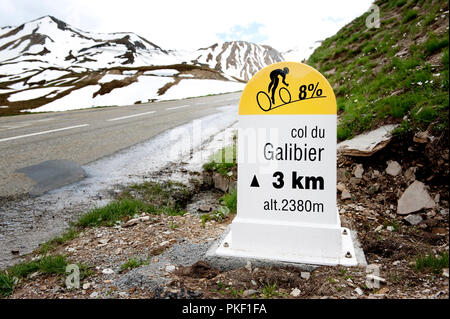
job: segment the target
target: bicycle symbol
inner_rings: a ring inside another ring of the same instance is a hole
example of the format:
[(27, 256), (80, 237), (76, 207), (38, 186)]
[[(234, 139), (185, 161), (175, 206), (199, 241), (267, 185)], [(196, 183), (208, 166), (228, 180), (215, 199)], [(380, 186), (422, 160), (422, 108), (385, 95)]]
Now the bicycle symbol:
[[(271, 110), (272, 108), (272, 102), (269, 96), (266, 92), (262, 91), (259, 91), (256, 98), (258, 106), (264, 111), (266, 112)], [(282, 86), (279, 90), (279, 95), (280, 99), (283, 103), (283, 104), (275, 106), (274, 108), (287, 104), (291, 103), (291, 95), (288, 89)]]

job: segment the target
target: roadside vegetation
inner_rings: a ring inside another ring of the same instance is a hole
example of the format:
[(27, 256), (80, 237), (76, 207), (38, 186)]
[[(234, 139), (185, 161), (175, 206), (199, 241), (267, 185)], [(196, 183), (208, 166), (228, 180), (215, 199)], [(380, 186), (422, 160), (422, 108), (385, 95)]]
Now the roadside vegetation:
[(437, 135), (448, 129), (449, 83), (449, 51), (448, 2), (426, 0), (420, 1), (405, 0), (389, 1), (384, 0), (375, 2), (380, 8), (380, 28), (368, 29), (365, 24), (367, 13), (358, 18), (343, 28), (335, 35), (323, 41), (321, 46), (311, 55), (307, 63), (315, 67), (326, 76), (335, 91), (340, 117), (337, 134), (339, 140), (344, 140), (362, 132), (386, 123), (397, 123), (402, 124), (395, 133), (400, 135), (427, 129)]
[[(52, 255), (52, 252), (62, 245), (78, 236), (86, 228), (104, 226), (108, 227), (118, 225), (138, 216), (143, 213), (159, 215), (163, 214), (172, 216), (185, 214), (184, 208), (192, 196), (194, 192), (182, 183), (170, 181), (160, 183), (154, 182), (148, 182), (132, 185), (123, 190), (114, 201), (103, 207), (96, 208), (81, 216), (65, 233), (42, 244), (35, 252), (36, 257), (0, 271), (0, 296), (7, 297), (14, 291), (14, 287), (20, 282), (37, 275), (52, 274), (63, 276), (70, 261), (63, 255)], [(149, 263), (146, 259), (131, 258), (120, 267), (122, 271), (129, 270)], [(91, 274), (90, 266), (79, 264), (81, 280)]]

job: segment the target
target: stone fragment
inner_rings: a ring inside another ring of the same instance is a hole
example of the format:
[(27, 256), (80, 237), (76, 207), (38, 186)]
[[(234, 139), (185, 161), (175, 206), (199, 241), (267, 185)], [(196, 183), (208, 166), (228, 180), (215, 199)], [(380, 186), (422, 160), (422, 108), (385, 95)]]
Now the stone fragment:
[(405, 178), (408, 182), (412, 182), (414, 181), (416, 177), (415, 176), (416, 170), (417, 172), (417, 167), (409, 167), (405, 172), (404, 174)]
[(353, 290), (360, 296), (363, 295), (363, 292), (361, 288), (358, 287)]
[(363, 177), (364, 169), (362, 164), (357, 164), (355, 168), (353, 173), (356, 178), (361, 179)]
[(258, 293), (258, 291), (253, 289), (250, 289), (243, 291), (243, 297), (248, 297), (254, 295)]
[(295, 288), (291, 291), (290, 295), (294, 297), (298, 297), (299, 296), (301, 292), (300, 289), (296, 288)]
[(310, 272), (301, 272), (301, 278), (307, 280), (311, 279), (310, 278)]
[(387, 164), (386, 173), (390, 175), (395, 177), (396, 176), (400, 174), (402, 170), (402, 168), (398, 162), (396, 161), (387, 161)]
[(342, 192), (341, 197), (342, 200), (349, 199), (351, 199), (351, 195), (349, 191), (346, 189), (345, 188)]
[(419, 215), (410, 214), (404, 218), (409, 224), (414, 225), (418, 225), (423, 220), (421, 216)]
[(421, 182), (416, 180), (410, 185), (408, 187), (401, 196), (399, 200), (398, 199), (397, 212), (398, 214), (403, 215), (409, 214), (420, 210), (426, 208), (434, 208), (436, 204), (427, 191), (425, 185)]
[(413, 140), (414, 142), (422, 144), (427, 143), (429, 142), (430, 138), (430, 136), (428, 132), (426, 131), (421, 131), (423, 132), (419, 132), (414, 135)]

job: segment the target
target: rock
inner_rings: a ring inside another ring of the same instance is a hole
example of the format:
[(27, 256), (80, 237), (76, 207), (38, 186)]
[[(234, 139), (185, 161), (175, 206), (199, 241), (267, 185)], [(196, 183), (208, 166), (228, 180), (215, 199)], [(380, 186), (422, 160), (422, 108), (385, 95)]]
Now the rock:
[(401, 261), (399, 260), (395, 261), (393, 263), (394, 266), (397, 266), (401, 264)]
[(385, 125), (373, 131), (359, 135), (350, 140), (344, 141), (337, 145), (337, 152), (343, 155), (354, 156), (363, 156), (365, 157), (373, 155), (376, 152), (384, 148), (390, 141), (392, 137), (392, 131), (399, 125)]
[(290, 295), (294, 297), (298, 297), (299, 296), (301, 292), (300, 289), (296, 288), (295, 288), (291, 291)]
[(82, 287), (83, 290), (86, 290), (90, 288), (91, 284), (89, 283), (84, 283)]
[(251, 284), (254, 286), (257, 286), (257, 282), (255, 280), (251, 280)]
[(428, 143), (430, 139), (430, 136), (428, 132), (426, 131), (422, 131), (424, 132), (420, 132), (416, 133), (414, 137), (413, 136), (413, 141), (417, 143), (424, 144), (424, 143)]
[(203, 204), (199, 206), (199, 210), (203, 212), (207, 212), (211, 211), (212, 207), (212, 206), (207, 204)]
[(421, 216), (420, 215), (416, 215), (413, 214), (409, 215), (404, 218), (409, 224), (414, 225), (418, 225), (423, 220)]
[(103, 238), (99, 240), (99, 243), (105, 245), (109, 242), (109, 238)]
[(121, 291), (123, 292), (119, 292), (119, 296), (122, 297), (128, 297), (129, 294), (127, 292)]
[(252, 265), (250, 261), (247, 261), (245, 268), (250, 272), (252, 271)]
[(448, 279), (449, 277), (449, 268), (444, 268), (443, 271), (443, 276), (447, 277)]
[(427, 191), (424, 184), (421, 182), (416, 180), (405, 190), (398, 201), (397, 210), (397, 214), (404, 215), (412, 213), (420, 210), (426, 208), (434, 208), (436, 204), (430, 196)]
[(379, 226), (375, 228), (375, 232), (379, 232), (383, 229), (383, 225), (379, 225)]
[(407, 169), (404, 174), (405, 179), (409, 182), (413, 182), (415, 179), (415, 174), (417, 170), (417, 167), (411, 167)]
[(213, 176), (214, 187), (223, 191), (223, 192), (227, 192), (229, 187), (229, 183), (230, 183), (228, 178), (218, 173), (214, 173)]
[(175, 271), (176, 269), (177, 268), (173, 265), (168, 265), (165, 267), (165, 271), (169, 273), (171, 273)]
[[(373, 274), (367, 274), (366, 277), (366, 281), (377, 283), (377, 282), (380, 283), (384, 283), (382, 284), (386, 283), (386, 280), (383, 278)], [(370, 286), (369, 288), (371, 288)]]
[(363, 295), (363, 292), (361, 288), (358, 287), (353, 290), (360, 296)]
[(135, 219), (131, 219), (126, 222), (123, 226), (124, 227), (130, 227), (135, 225), (140, 222), (140, 219), (138, 218), (133, 218)]
[(448, 216), (449, 214), (449, 209), (441, 209), (440, 212), (441, 215), (444, 216)]
[(258, 291), (253, 289), (250, 289), (243, 291), (243, 297), (248, 297), (254, 295), (258, 293)]
[(310, 278), (310, 272), (301, 272), (301, 278), (306, 279), (304, 280), (309, 280)]
[(340, 181), (337, 185), (337, 190), (341, 192), (344, 190), (345, 190), (345, 185), (342, 183)]
[(140, 217), (139, 220), (139, 221), (143, 222), (148, 221), (150, 220), (150, 216), (142, 216), (144, 217)]
[(106, 268), (102, 270), (102, 273), (107, 275), (115, 273), (114, 272), (113, 270), (109, 268)]
[(120, 248), (117, 248), (114, 252), (115, 255), (120, 255), (122, 252), (122, 248), (118, 247)]
[(356, 178), (361, 179), (363, 177), (364, 169), (362, 164), (357, 164), (355, 168), (353, 173)]
[(93, 292), (90, 294), (90, 298), (94, 298), (98, 297), (99, 293), (97, 292)]
[(349, 191), (346, 189), (344, 189), (341, 194), (341, 199), (343, 200), (347, 199), (351, 199), (351, 195)]
[(388, 226), (385, 228), (389, 231), (394, 231), (395, 228), (392, 226)]
[(392, 176), (396, 176), (400, 174), (402, 170), (402, 168), (398, 162), (396, 161), (387, 161), (387, 164), (386, 173)]

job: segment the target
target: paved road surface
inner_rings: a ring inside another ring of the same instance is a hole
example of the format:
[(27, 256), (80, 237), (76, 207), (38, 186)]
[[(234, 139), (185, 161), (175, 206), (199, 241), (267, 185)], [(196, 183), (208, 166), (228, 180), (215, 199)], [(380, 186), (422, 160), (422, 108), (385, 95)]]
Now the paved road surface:
[(241, 92), (220, 95), (136, 105), (81, 110), (53, 113), (49, 113), (4, 117), (0, 117), (0, 197), (29, 193), (35, 182), (24, 174), (15, 171), (32, 165), (36, 165), (49, 160), (69, 160), (82, 165), (149, 139), (164, 131), (204, 116), (216, 113), (216, 108), (221, 106), (238, 103)]

